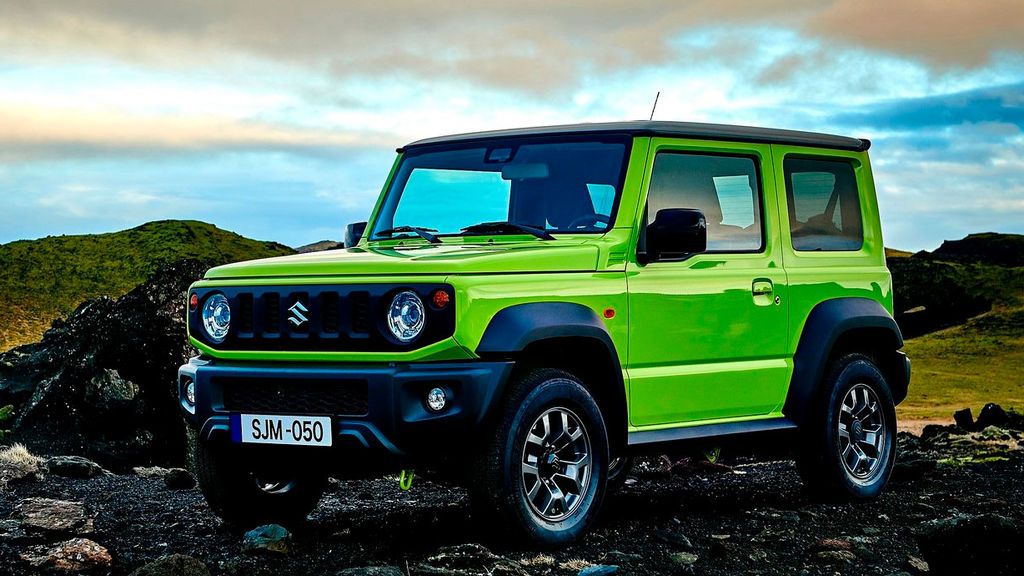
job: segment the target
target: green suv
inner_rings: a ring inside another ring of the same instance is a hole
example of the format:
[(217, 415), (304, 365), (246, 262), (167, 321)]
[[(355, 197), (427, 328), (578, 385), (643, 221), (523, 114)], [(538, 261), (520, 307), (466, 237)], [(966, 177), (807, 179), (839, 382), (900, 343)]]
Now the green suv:
[(791, 448), (808, 489), (825, 496), (867, 499), (880, 494), (895, 461), (895, 405), (907, 395), (910, 367), (896, 323), (866, 140), (802, 132), (722, 125), (642, 121), (485, 132), (420, 140), (401, 148), (368, 222), (348, 226), (346, 248), (214, 267), (190, 289), (187, 317), (191, 343), (202, 353), (179, 370), (179, 397), (192, 434), (194, 470), (211, 508), (229, 522), (299, 521), (316, 506), (328, 476), (367, 475), (417, 468), (467, 486), (477, 518), (539, 544), (567, 543), (581, 537), (598, 513), (605, 495), (623, 480), (635, 453), (699, 449), (737, 440)]

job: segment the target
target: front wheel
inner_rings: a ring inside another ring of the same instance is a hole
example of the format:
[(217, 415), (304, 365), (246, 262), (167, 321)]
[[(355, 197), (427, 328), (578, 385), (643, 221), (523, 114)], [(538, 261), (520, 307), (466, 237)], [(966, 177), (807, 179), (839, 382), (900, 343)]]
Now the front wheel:
[(293, 526), (303, 521), (319, 502), (326, 483), (326, 476), (299, 462), (287, 463), (279, 459), (259, 458), (244, 458), (234, 446), (213, 444), (196, 440), (194, 430), (189, 429), (189, 444), (192, 451), (190, 462), (202, 493), (213, 511), (227, 523), (244, 528), (270, 522)]
[(816, 418), (811, 418), (802, 434), (802, 446), (797, 461), (802, 477), (810, 490), (819, 496), (850, 499), (868, 499), (876, 497), (885, 487), (895, 462), (896, 415), (894, 402), (885, 377), (869, 357), (859, 354), (847, 354), (832, 364), (824, 382), (825, 387)]
[(608, 451), (607, 433), (599, 407), (584, 386), (575, 376), (560, 370), (543, 369), (530, 372), (513, 384), (495, 432), (484, 445), (476, 466), (476, 479), (471, 490), (475, 510), (493, 527), (507, 527), (515, 534), (535, 544), (551, 546), (573, 542), (584, 534), (597, 515), (603, 499), (607, 479)]

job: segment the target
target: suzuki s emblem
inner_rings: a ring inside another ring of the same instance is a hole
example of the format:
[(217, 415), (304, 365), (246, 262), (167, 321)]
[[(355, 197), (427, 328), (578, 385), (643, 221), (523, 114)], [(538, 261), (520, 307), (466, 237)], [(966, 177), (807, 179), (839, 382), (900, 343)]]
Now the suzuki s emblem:
[(307, 322), (308, 320), (304, 313), (308, 313), (308, 309), (302, 304), (301, 300), (297, 300), (288, 310), (290, 314), (287, 320), (296, 327), (298, 327)]

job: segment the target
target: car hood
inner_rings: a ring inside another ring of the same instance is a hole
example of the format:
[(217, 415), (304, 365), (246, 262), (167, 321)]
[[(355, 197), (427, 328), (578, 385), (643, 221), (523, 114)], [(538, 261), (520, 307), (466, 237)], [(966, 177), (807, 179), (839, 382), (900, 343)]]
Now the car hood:
[(599, 251), (598, 247), (584, 241), (558, 240), (484, 244), (427, 244), (397, 247), (358, 247), (240, 262), (217, 267), (207, 271), (206, 279), (219, 279), (267, 277), (442, 274), (483, 273), (511, 273), (557, 271), (592, 271), (596, 269)]

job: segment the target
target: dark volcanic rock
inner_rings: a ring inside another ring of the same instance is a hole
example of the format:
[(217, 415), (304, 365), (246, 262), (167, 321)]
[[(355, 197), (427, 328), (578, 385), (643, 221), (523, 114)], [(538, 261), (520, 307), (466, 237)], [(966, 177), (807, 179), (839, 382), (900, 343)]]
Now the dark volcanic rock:
[(982, 408), (978, 416), (975, 424), (978, 429), (983, 429), (989, 426), (1004, 427), (1008, 424), (1009, 418), (1005, 410), (997, 404), (991, 403), (987, 403)]
[(162, 267), (149, 280), (116, 301), (106, 297), (85, 301), (65, 321), (56, 320), (40, 342), (16, 348), (0, 355), (0, 405), (15, 404), (18, 416), (13, 427), (13, 439), (39, 451), (83, 455), (117, 471), (148, 463), (178, 464), (183, 456), (183, 424), (177, 408), (175, 389), (176, 369), (193, 353), (185, 338), (184, 311), (186, 289), (203, 274), (207, 266), (196, 261), (185, 261)]
[(171, 489), (188, 489), (192, 488), (196, 485), (196, 481), (190, 472), (182, 468), (173, 468), (166, 471), (168, 472), (163, 476), (164, 484)]
[(953, 416), (956, 425), (965, 430), (972, 431), (977, 429), (972, 412), (970, 408), (965, 408), (954, 412)]
[(86, 458), (79, 456), (54, 456), (46, 459), (47, 468), (50, 473), (59, 476), (70, 478), (80, 478), (85, 479), (103, 475), (108, 475), (111, 473), (96, 463)]
[(1024, 531), (1018, 521), (994, 514), (985, 514), (978, 516), (958, 516), (927, 522), (920, 526), (915, 534), (923, 555), (933, 574), (952, 574), (965, 575), (974, 574), (991, 576), (1017, 574), (1020, 567), (1019, 548)]
[(244, 534), (242, 543), (243, 549), (247, 552), (259, 552), (263, 551), (281, 554), (287, 554), (290, 549), (290, 543), (292, 539), (292, 535), (287, 529), (280, 525), (276, 524), (268, 524), (252, 529)]
[(79, 573), (92, 571), (109, 567), (112, 562), (112, 557), (106, 548), (91, 540), (84, 538), (76, 538), (51, 546), (41, 546), (33, 547), (21, 554), (22, 560), (37, 568), (45, 568), (65, 573)]
[(83, 503), (47, 498), (34, 497), (25, 499), (19, 506), (17, 512), (23, 528), (51, 533), (84, 533), (92, 531), (92, 519), (88, 517)]

